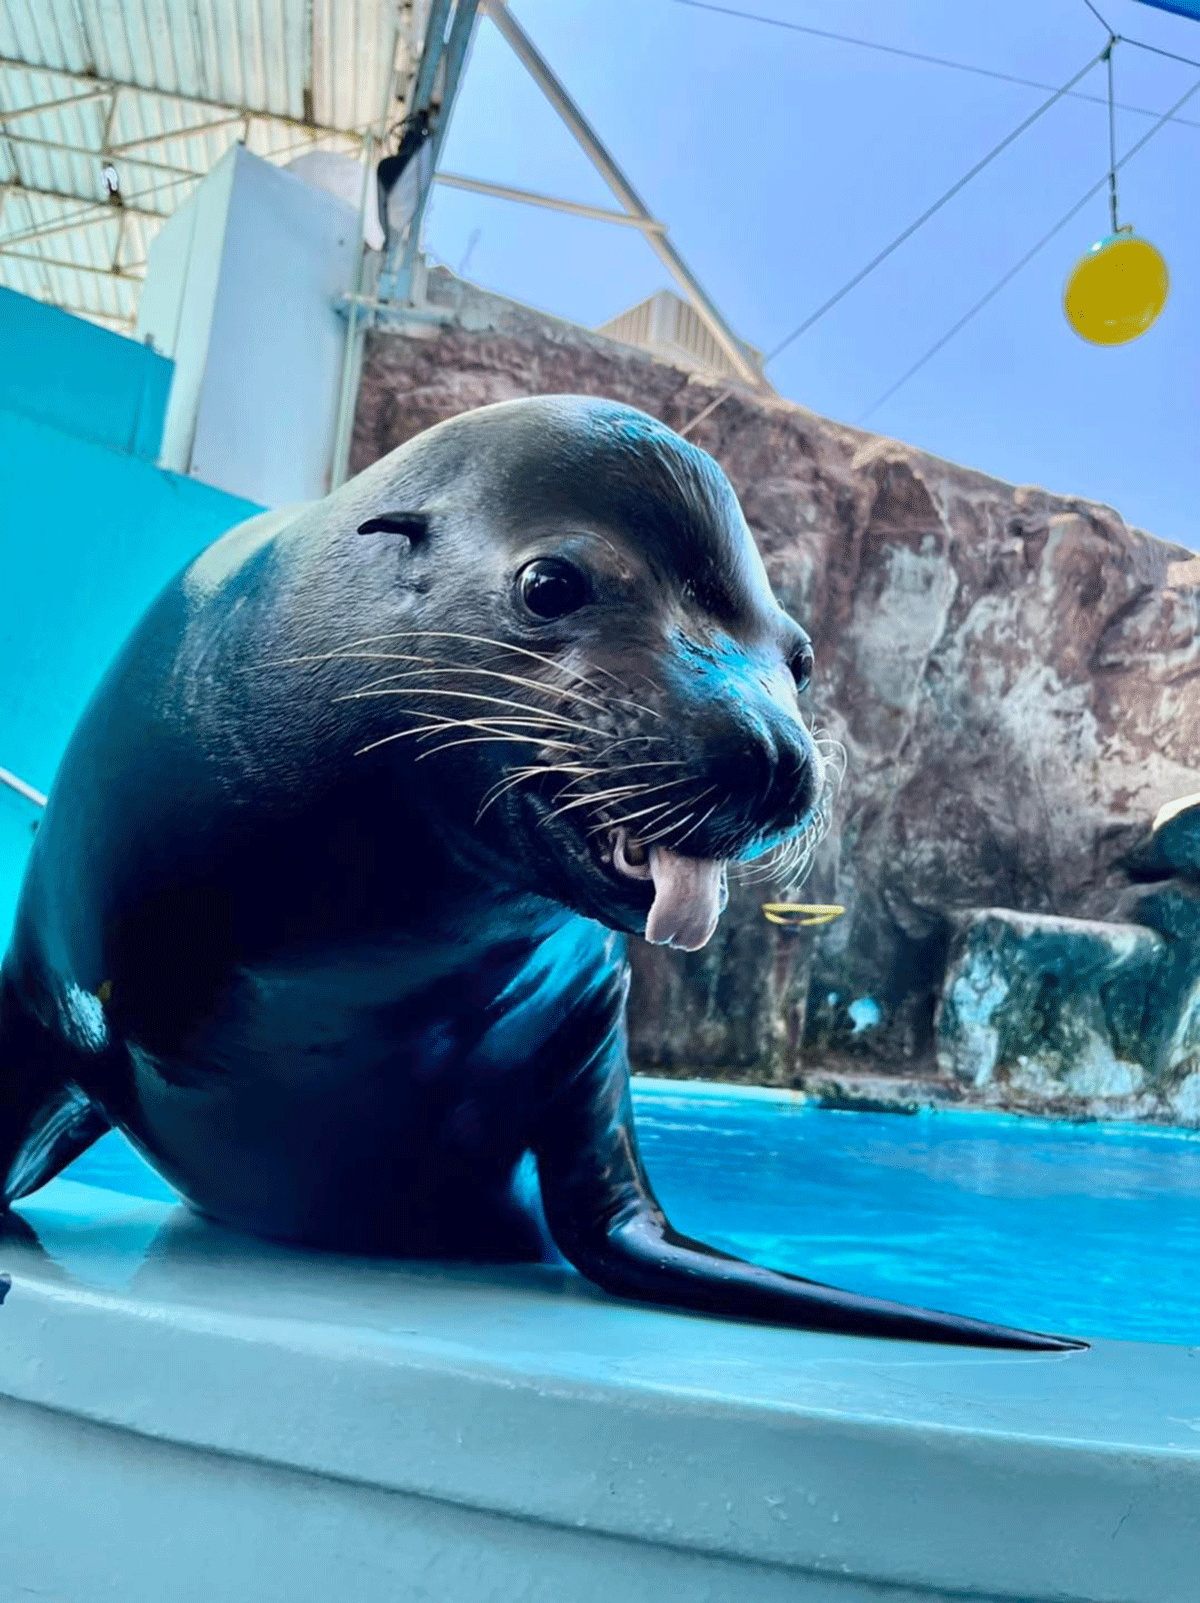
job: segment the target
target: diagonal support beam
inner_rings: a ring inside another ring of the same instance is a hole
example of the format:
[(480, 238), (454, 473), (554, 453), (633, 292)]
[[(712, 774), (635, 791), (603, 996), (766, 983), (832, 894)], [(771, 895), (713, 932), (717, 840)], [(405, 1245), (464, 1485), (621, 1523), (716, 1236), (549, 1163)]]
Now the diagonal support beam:
[(642, 219), (625, 212), (576, 202), (559, 197), (442, 171), (434, 174), (435, 181), (442, 185), (567, 213), (604, 222), (635, 227), (645, 232), (664, 232), (665, 225), (652, 219)]
[(667, 237), (665, 229), (650, 226), (657, 222), (573, 100), (507, 7), (506, 0), (481, 0), (485, 11), (593, 163), (628, 214), (644, 228), (647, 241), (690, 300), (696, 312), (727, 357), (738, 377), (758, 390), (773, 393), (771, 386), (749, 357), (747, 351)]

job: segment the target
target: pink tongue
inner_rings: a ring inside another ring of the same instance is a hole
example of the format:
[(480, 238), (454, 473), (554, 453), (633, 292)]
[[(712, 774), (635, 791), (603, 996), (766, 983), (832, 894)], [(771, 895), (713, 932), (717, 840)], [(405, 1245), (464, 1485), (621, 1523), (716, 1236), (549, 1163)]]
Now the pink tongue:
[(721, 909), (722, 861), (684, 857), (658, 845), (649, 848), (649, 866), (655, 889), (655, 897), (646, 923), (645, 938), (651, 944), (668, 946), (686, 951), (695, 951), (705, 946), (715, 931)]

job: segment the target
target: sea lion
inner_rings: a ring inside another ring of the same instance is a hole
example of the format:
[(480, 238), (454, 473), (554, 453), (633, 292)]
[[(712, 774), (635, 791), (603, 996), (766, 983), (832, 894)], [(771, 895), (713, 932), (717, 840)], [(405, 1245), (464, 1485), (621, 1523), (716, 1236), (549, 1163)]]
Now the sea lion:
[(713, 459), (648, 416), (608, 401), (555, 396), (489, 406), (442, 423), (397, 449), (317, 505), (254, 517), (203, 552), (154, 601), (96, 691), (69, 743), (36, 835), (0, 980), (0, 1178), (6, 1205), (39, 1187), (114, 1125), (196, 1209), (237, 1229), (321, 1248), (429, 1257), (544, 1258), (557, 1252), (607, 1292), (685, 1309), (804, 1328), (995, 1347), (1060, 1348), (1071, 1342), (863, 1297), (743, 1262), (679, 1235), (666, 1220), (638, 1157), (623, 1024), (628, 981), (622, 932), (692, 951), (708, 940), (723, 905), (725, 868), (809, 828), (821, 805), (824, 769), (796, 699), (813, 669), (809, 636), (779, 607), (731, 486)]

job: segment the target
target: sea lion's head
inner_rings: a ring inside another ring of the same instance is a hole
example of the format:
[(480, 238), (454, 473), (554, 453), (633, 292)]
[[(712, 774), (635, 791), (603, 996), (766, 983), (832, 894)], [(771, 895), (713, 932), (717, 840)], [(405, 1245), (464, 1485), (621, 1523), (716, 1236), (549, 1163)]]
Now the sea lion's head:
[(725, 869), (792, 841), (814, 843), (829, 777), (799, 704), (814, 667), (810, 637), (777, 603), (734, 491), (714, 459), (648, 415), (608, 401), (558, 396), (492, 405), (437, 425), (371, 467), (341, 493), (360, 536), (380, 543), (379, 560), (394, 572), (394, 606), (364, 615), (358, 690), (364, 760), (411, 763), (411, 783), (435, 789), (439, 819), (488, 849), (498, 875), (613, 927), (689, 951), (705, 945), (725, 904)]

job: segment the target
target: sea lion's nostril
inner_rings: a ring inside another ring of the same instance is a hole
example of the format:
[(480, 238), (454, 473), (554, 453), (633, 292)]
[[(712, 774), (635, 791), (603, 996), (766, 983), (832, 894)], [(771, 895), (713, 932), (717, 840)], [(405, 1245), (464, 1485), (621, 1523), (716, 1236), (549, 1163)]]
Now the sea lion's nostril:
[(767, 727), (756, 727), (747, 732), (742, 748), (742, 754), (735, 773), (735, 783), (731, 788), (760, 797), (765, 801), (771, 796), (776, 783), (778, 760), (776, 744)]
[(776, 758), (772, 798), (778, 809), (799, 817), (806, 813), (816, 799), (821, 781), (821, 761), (806, 732), (776, 732)]

